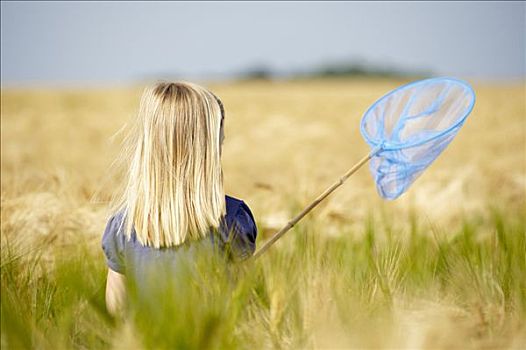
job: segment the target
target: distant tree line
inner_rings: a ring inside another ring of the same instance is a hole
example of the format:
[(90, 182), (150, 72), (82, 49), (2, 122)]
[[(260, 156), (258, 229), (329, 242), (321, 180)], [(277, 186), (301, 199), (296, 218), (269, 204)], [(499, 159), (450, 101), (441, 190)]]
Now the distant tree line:
[(276, 71), (266, 66), (261, 65), (252, 67), (244, 70), (237, 74), (240, 79), (247, 80), (268, 80), (277, 78), (300, 79), (317, 78), (360, 77), (397, 78), (420, 77), (425, 77), (433, 75), (430, 71), (420, 71), (414, 70), (410, 71), (384, 66), (376, 66), (359, 63), (352, 63), (340, 63), (328, 64), (308, 70), (301, 71), (281, 72)]

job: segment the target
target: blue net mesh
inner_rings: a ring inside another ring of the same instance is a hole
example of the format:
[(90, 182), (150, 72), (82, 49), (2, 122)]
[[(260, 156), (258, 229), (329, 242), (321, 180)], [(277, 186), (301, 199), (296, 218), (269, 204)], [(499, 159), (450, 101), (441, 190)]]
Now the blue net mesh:
[(416, 179), (438, 156), (454, 138), (474, 106), (475, 96), (473, 89), (465, 82), (450, 78), (434, 78), (407, 84), (392, 91), (375, 102), (363, 116), (361, 124), (361, 132), (367, 143), (372, 147), (374, 155), (371, 159), (370, 168), (380, 195), (387, 199), (395, 199), (405, 192)]

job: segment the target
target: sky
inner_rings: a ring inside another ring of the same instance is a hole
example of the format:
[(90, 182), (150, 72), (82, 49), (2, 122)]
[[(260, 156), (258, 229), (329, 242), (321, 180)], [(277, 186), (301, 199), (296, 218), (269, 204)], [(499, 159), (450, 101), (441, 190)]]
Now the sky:
[(445, 75), (468, 79), (491, 80), (523, 80), (526, 75), (526, 2), (229, 2), (1, 2), (1, 86), (18, 85), (74, 84), (122, 84), (150, 78), (174, 77), (204, 79), (225, 79), (240, 71), (261, 66), (282, 73), (313, 69), (327, 63), (344, 62), (359, 62), (405, 70), (431, 71), (435, 75)]

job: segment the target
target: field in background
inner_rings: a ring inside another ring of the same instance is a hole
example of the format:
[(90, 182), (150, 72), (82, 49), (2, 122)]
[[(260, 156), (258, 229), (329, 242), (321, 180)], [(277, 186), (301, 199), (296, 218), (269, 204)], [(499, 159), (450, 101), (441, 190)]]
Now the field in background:
[[(229, 305), (237, 310), (233, 315), (213, 301), (214, 291), (190, 318), (194, 326), (183, 328), (186, 317), (174, 317), (175, 328), (163, 329), (182, 338), (182, 346), (245, 347), (253, 340), (259, 346), (284, 348), (345, 346), (408, 347), (518, 347), (526, 341), (526, 253), (524, 214), (526, 210), (526, 90), (524, 85), (479, 85), (474, 86), (478, 98), (473, 113), (453, 143), (400, 200), (389, 202), (379, 199), (366, 167), (354, 176), (333, 196), (277, 244), (267, 257), (258, 262), (247, 275), (256, 276), (236, 285)], [(107, 219), (107, 203), (121, 179), (108, 172), (122, 137), (118, 132), (136, 111), (141, 89), (73, 91), (2, 91), (1, 124), (2, 345), (17, 345), (18, 340), (50, 347), (53, 342), (80, 347), (107, 346), (124, 333), (134, 345), (158, 338), (140, 322), (113, 323), (103, 312), (104, 263), (99, 239)], [(227, 116), (223, 163), (227, 193), (245, 200), (253, 210), (261, 231), (259, 243), (334, 181), (368, 151), (359, 133), (359, 119), (370, 104), (403, 81), (337, 79), (288, 82), (246, 82), (210, 85), (226, 105)], [(131, 337), (136, 326), (145, 339)], [(199, 333), (197, 329), (212, 327), (209, 335)], [(226, 324), (216, 324), (214, 317), (225, 318)]]

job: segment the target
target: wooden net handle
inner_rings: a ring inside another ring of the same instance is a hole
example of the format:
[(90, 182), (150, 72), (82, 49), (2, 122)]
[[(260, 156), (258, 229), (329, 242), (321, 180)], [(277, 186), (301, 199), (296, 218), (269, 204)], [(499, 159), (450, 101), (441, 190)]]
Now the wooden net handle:
[(352, 175), (362, 166), (370, 160), (380, 149), (375, 149), (352, 167), (336, 182), (328, 188), (301, 212), (297, 216), (292, 219), (280, 230), (276, 233), (253, 255), (253, 259), (256, 259), (260, 256), (267, 250), (280, 238), (302, 219), (302, 218), (339, 187)]

